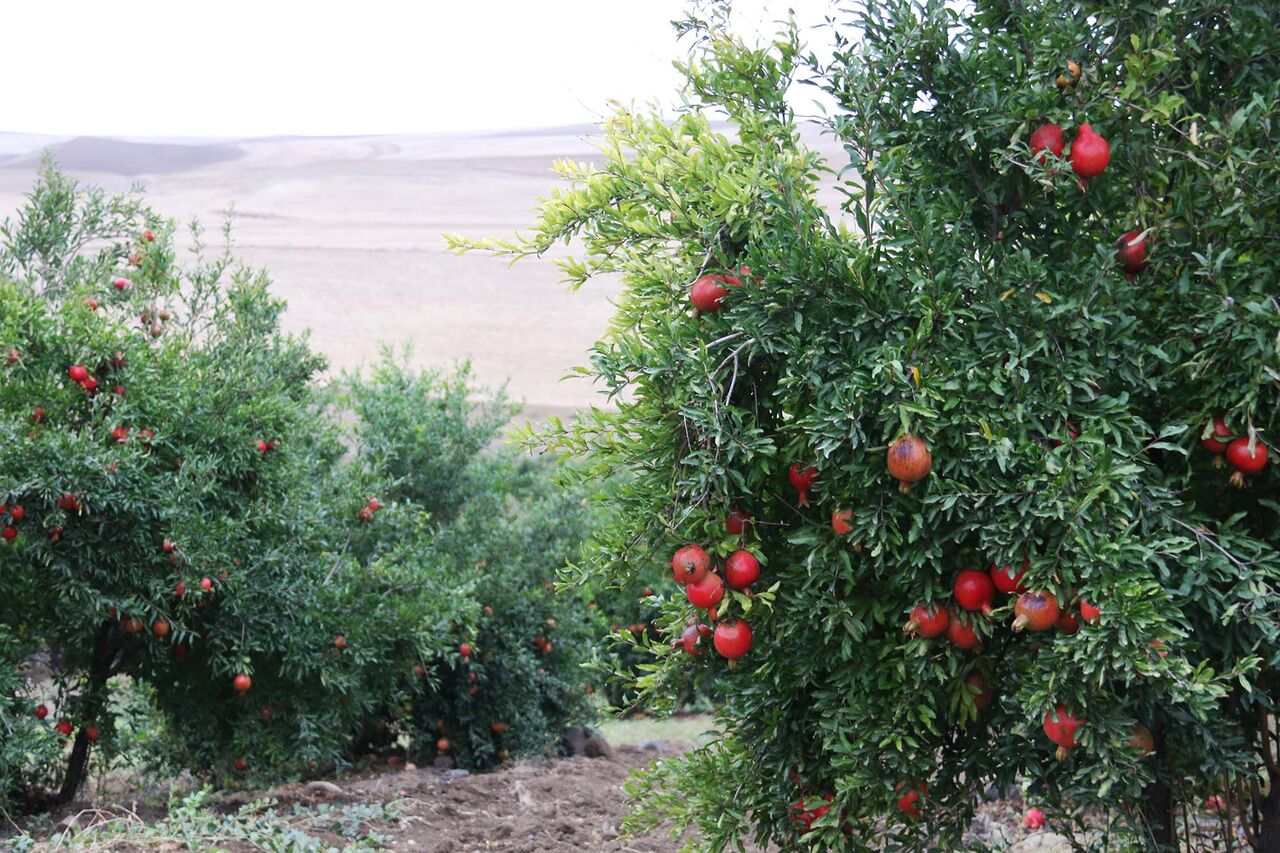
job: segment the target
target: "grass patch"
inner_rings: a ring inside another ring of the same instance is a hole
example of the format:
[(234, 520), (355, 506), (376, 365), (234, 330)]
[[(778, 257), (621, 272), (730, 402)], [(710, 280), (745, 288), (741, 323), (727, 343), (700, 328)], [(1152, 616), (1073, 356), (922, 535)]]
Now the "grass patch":
[(621, 720), (606, 721), (599, 727), (611, 745), (636, 745), (649, 741), (660, 741), (666, 743), (682, 741), (699, 746), (711, 741), (714, 722), (709, 715), (696, 714), (659, 718), (639, 716)]

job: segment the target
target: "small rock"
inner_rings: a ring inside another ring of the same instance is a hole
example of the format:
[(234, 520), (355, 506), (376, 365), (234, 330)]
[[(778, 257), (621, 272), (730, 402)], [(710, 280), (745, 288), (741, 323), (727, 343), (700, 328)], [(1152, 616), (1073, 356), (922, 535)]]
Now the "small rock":
[(593, 758), (598, 758), (613, 759), (614, 755), (613, 750), (609, 743), (602, 736), (596, 735), (587, 739), (583, 748), (583, 753), (586, 757)]
[(646, 740), (639, 744), (639, 748), (644, 751), (652, 751), (661, 752), (665, 750), (665, 746), (663, 742), (656, 740)]
[(456, 764), (453, 758), (447, 755), (439, 755), (434, 758), (433, 765), (434, 769), (447, 770), (454, 768)]
[(407, 771), (415, 771), (418, 769), (416, 764), (412, 762), (406, 762), (403, 768)]
[(468, 769), (449, 769), (441, 775), (441, 782), (448, 784), (458, 779), (464, 778), (470, 775)]
[(317, 794), (321, 793), (331, 795), (340, 795), (344, 792), (340, 787), (333, 783), (321, 780), (318, 780), (307, 783), (304, 790), (308, 794)]

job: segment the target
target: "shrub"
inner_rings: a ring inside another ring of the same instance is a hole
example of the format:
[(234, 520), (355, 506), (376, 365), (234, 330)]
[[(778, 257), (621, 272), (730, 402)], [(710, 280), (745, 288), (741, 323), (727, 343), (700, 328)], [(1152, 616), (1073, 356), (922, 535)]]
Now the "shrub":
[[(1198, 809), (1210, 793), (1257, 849), (1274, 849), (1280, 829), (1276, 728), (1280, 482), (1271, 463), (1235, 491), (1199, 444), (1220, 415), (1234, 438), (1275, 444), (1280, 363), (1273, 240), (1277, 221), (1275, 123), (1280, 111), (1274, 6), (1058, 4), (863, 3), (830, 28), (836, 55), (827, 65), (803, 53), (793, 28), (759, 49), (726, 37), (714, 22), (686, 21), (699, 46), (684, 68), (691, 105), (674, 120), (622, 111), (607, 124), (601, 165), (561, 167), (573, 186), (545, 201), (536, 229), (526, 240), (456, 245), (524, 255), (576, 238), (583, 254), (562, 264), (574, 287), (599, 274), (620, 273), (626, 285), (610, 334), (593, 349), (592, 368), (618, 405), (544, 434), (548, 446), (589, 461), (583, 479), (627, 473), (626, 487), (607, 495), (616, 524), (595, 536), (600, 572), (644, 573), (690, 542), (721, 558), (745, 546), (765, 563), (755, 594), (730, 593), (716, 615), (750, 623), (755, 644), (735, 665), (653, 644), (660, 672), (638, 686), (656, 690), (698, 670), (717, 672), (721, 740), (653, 770), (636, 784), (650, 805), (633, 826), (665, 819), (701, 829), (701, 848), (719, 850), (750, 837), (792, 849), (958, 848), (984, 786), (1020, 782), (1079, 843), (1167, 847), (1176, 843), (1175, 809)], [(1093, 621), (1033, 635), (1011, 631), (1012, 597), (971, 615), (979, 650), (902, 632), (915, 605), (952, 606), (956, 574), (1029, 560), (1024, 582), (1073, 613), (1085, 601), (1102, 611)], [(826, 166), (803, 145), (785, 93), (798, 81), (820, 86), (839, 106), (826, 125), (850, 159), (830, 165), (847, 200), (841, 223), (815, 201)], [(1112, 141), (1110, 166), (1083, 185), (1067, 159), (1029, 149), (1029, 134), (1050, 118), (1076, 137), (1085, 121)], [(906, 432), (920, 436), (932, 454), (932, 474), (906, 489), (886, 469), (887, 448)], [(717, 303), (697, 293), (703, 312), (690, 310), (691, 285), (706, 272), (740, 276)], [(697, 613), (669, 581), (661, 624), (670, 639)], [(1146, 267), (1117, 260), (1117, 237), (1135, 230), (1148, 236)], [(737, 505), (757, 520), (743, 537), (725, 535), (724, 516)], [(1074, 740), (1043, 720), (1059, 706), (1084, 722)], [(834, 532), (832, 512), (851, 507), (850, 533)], [(805, 501), (795, 488), (810, 465), (818, 474)], [(1136, 725), (1150, 729), (1153, 755), (1133, 743)]]

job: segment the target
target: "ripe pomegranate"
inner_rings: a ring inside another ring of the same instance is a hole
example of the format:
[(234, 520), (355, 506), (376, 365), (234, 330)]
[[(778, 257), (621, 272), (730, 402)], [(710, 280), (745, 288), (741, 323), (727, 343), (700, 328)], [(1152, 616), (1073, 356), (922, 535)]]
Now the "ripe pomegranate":
[(1110, 147), (1106, 140), (1094, 131), (1089, 123), (1085, 123), (1080, 126), (1077, 136), (1071, 145), (1070, 158), (1073, 169), (1080, 178), (1087, 180), (1102, 174), (1109, 164)]
[(96, 389), (98, 385), (97, 379), (93, 377), (90, 377), (80, 384), (84, 390), (89, 393), (93, 393)]
[(340, 652), (344, 650), (347, 646), (347, 642), (344, 635), (338, 635), (334, 641), (335, 648)]
[(203, 577), (200, 582), (201, 589), (206, 592), (212, 591), (213, 584), (211, 579), (207, 577)]
[(692, 656), (697, 656), (701, 654), (700, 641), (711, 639), (713, 633), (711, 628), (704, 624), (694, 624), (686, 626), (679, 641), (686, 653)]
[(1084, 721), (1073, 717), (1064, 704), (1057, 704), (1053, 710), (1045, 714), (1042, 724), (1043, 731), (1049, 739), (1058, 745), (1057, 756), (1060, 760), (1065, 758), (1069, 750), (1078, 744), (1075, 737), (1078, 729), (1084, 725)]
[(953, 593), (957, 604), (965, 610), (991, 613), (991, 600), (994, 590), (992, 582), (988, 574), (977, 570), (964, 570), (958, 574), (953, 586)]
[(248, 765), (244, 758), (238, 756), (233, 763), (234, 770), (238, 773), (244, 773)]
[(950, 611), (946, 632), (947, 639), (954, 645), (961, 649), (970, 650), (978, 648), (981, 644), (973, 621), (967, 621), (954, 611)]
[(458, 650), (460, 655), (463, 659), (467, 659), (471, 656), (472, 650), (471, 646), (466, 643), (459, 644)]
[(97, 311), (99, 304), (96, 299), (86, 296), (83, 301), (84, 305), (91, 311)]
[(704, 549), (696, 545), (687, 545), (678, 550), (673, 556), (671, 564), (674, 579), (680, 584), (697, 583), (703, 580), (707, 575), (710, 569), (710, 558)]
[(926, 638), (933, 638), (946, 631), (950, 620), (947, 610), (935, 605), (916, 605), (911, 611), (904, 630), (907, 634), (913, 634)]
[(699, 313), (712, 313), (719, 310), (723, 299), (728, 293), (727, 286), (742, 287), (742, 282), (736, 277), (731, 275), (717, 274), (705, 274), (696, 279), (690, 289), (690, 301)]
[(994, 698), (994, 692), (989, 688), (981, 675), (976, 672), (966, 677), (965, 682), (969, 689), (969, 693), (977, 710), (981, 713), (988, 710)]
[(495, 734), (501, 734), (508, 730), (509, 727), (507, 723), (499, 721), (490, 724), (491, 731)]
[(233, 684), (234, 688), (238, 693), (243, 694), (247, 693), (252, 687), (252, 680), (250, 676), (244, 673), (240, 673), (235, 676), (233, 680)]
[(99, 730), (95, 727), (91, 726), (85, 729), (85, 733), (86, 739), (88, 743), (93, 744), (97, 742), (99, 735)]
[[(1230, 442), (1233, 437), (1233, 433), (1221, 416), (1215, 416), (1205, 430), (1207, 434), (1202, 435), (1200, 442), (1201, 447), (1218, 457), (1225, 453)], [(1222, 465), (1220, 458), (1215, 460), (1215, 464)]]
[(49, 711), (46, 705), (40, 704), (34, 709), (34, 714), (37, 718), (42, 720), (47, 718)]
[[(927, 786), (922, 783), (912, 787), (899, 797), (897, 801), (897, 807), (910, 821), (918, 820), (921, 816), (921, 803), (927, 796)], [(906, 783), (900, 782), (894, 789), (900, 792), (907, 787)]]
[(818, 470), (815, 466), (802, 468), (799, 464), (794, 463), (789, 467), (789, 483), (798, 491), (798, 506), (805, 507), (809, 505), (808, 496), (808, 491), (818, 479)]
[(1026, 591), (1025, 587), (1022, 583), (1022, 579), (1029, 566), (1029, 559), (1024, 559), (1016, 573), (1012, 571), (1011, 565), (998, 566), (993, 563), (989, 570), (991, 581), (996, 590), (1006, 594), (1016, 593), (1020, 594)]
[(714, 631), (713, 642), (716, 651), (724, 657), (730, 660), (736, 660), (749, 652), (752, 645), (752, 632), (748, 623), (744, 620), (733, 618), (718, 623)]
[(365, 506), (358, 511), (357, 515), (360, 522), (368, 522), (372, 520), (373, 516), (373, 511), (370, 507)]
[(729, 511), (726, 517), (725, 522), (726, 533), (732, 536), (741, 536), (751, 524), (751, 517), (740, 509), (734, 508)]
[(21, 358), (21, 354), (19, 350), (15, 348), (12, 348), (8, 351), (6, 360), (8, 366), (14, 366)]
[(16, 529), (11, 526), (7, 526), (0, 531), (0, 539), (3, 539), (7, 543), (14, 541), (18, 535)]
[(909, 433), (904, 433), (889, 446), (887, 454), (887, 464), (890, 474), (899, 481), (900, 492), (906, 493), (912, 485), (928, 476), (932, 466), (932, 460), (930, 452), (922, 439)]
[(155, 240), (155, 236), (151, 230), (145, 230), (142, 235), (142, 239), (146, 242), (152, 242)]
[(47, 411), (41, 406), (35, 406), (32, 411), (31, 419), (33, 423), (44, 423), (47, 419)]
[(1078, 601), (1081, 618), (1087, 623), (1092, 623), (1100, 614), (1100, 609), (1094, 605), (1082, 599)]
[(450, 743), (448, 739), (441, 737), (436, 743), (436, 748), (439, 753), (447, 753), (450, 749)]
[(123, 277), (118, 277), (113, 280), (112, 284), (117, 291), (125, 291), (131, 284), (130, 279)]
[(1140, 723), (1133, 725), (1131, 737), (1127, 743), (1144, 756), (1151, 755), (1155, 748), (1153, 736), (1148, 727)]
[(177, 549), (175, 544), (171, 539), (165, 538), (162, 543), (162, 550), (166, 553), (173, 554)]
[(413, 666), (412, 671), (415, 677), (420, 678), (425, 678), (427, 674), (427, 669), (422, 664), (418, 663)]
[(256, 444), (257, 450), (262, 454), (266, 454), (271, 448), (269, 442), (263, 439), (257, 439)]
[(1248, 437), (1237, 438), (1228, 444), (1225, 456), (1228, 464), (1235, 469), (1229, 480), (1230, 484), (1237, 488), (1243, 488), (1245, 475), (1251, 475), (1260, 472), (1266, 465), (1268, 458), (1268, 447), (1263, 441), (1254, 436), (1254, 446), (1250, 449), (1250, 441)]
[(152, 632), (155, 637), (160, 638), (166, 637), (170, 632), (170, 624), (166, 621), (162, 619), (157, 619), (152, 626)]
[(1050, 594), (1043, 592), (1021, 594), (1014, 607), (1015, 618), (1013, 624), (1013, 631), (1029, 630), (1035, 632), (1045, 631), (1053, 627), (1057, 621), (1061, 612), (1056, 598)]
[(62, 719), (56, 724), (55, 729), (59, 734), (65, 737), (70, 737), (73, 731), (73, 727), (70, 721), (66, 719)]
[(1117, 260), (1123, 267), (1126, 273), (1132, 276), (1141, 271), (1147, 264), (1147, 243), (1146, 238), (1141, 231), (1130, 231), (1123, 234), (1117, 241)]
[(849, 523), (852, 517), (852, 509), (849, 508), (835, 509), (832, 514), (831, 527), (836, 534), (842, 536), (849, 534), (853, 529)]
[(126, 443), (129, 435), (129, 431), (128, 427), (118, 426), (112, 430), (112, 436), (116, 443), (121, 444)]
[(186, 592), (186, 585), (185, 581), (180, 580), (175, 587), (175, 597), (183, 597)]
[(1045, 152), (1050, 153), (1055, 157), (1061, 157), (1064, 149), (1064, 143), (1062, 130), (1060, 126), (1051, 122), (1042, 125), (1032, 133), (1029, 140), (1032, 154), (1036, 156), (1037, 161), (1043, 163), (1048, 159)]
[(760, 564), (756, 557), (747, 550), (739, 550), (730, 556), (724, 565), (724, 577), (725, 581), (731, 589), (740, 590), (747, 588), (758, 580), (760, 575)]
[(695, 607), (706, 609), (714, 607), (723, 599), (725, 592), (725, 583), (718, 574), (707, 574), (701, 581), (687, 584), (685, 588), (688, 601)]
[(72, 382), (83, 383), (89, 378), (89, 373), (86, 367), (80, 364), (75, 364), (70, 367), (68, 371), (68, 375)]
[(1065, 634), (1070, 635), (1077, 633), (1079, 629), (1079, 620), (1074, 613), (1066, 609), (1062, 609), (1059, 617), (1055, 624), (1055, 628), (1059, 631)]
[(1226, 809), (1226, 799), (1218, 795), (1210, 795), (1205, 802), (1205, 811), (1221, 811)]
[(1024, 823), (1026, 827), (1033, 830), (1037, 830), (1044, 827), (1046, 819), (1043, 811), (1037, 808), (1031, 808), (1026, 811), (1024, 818)]

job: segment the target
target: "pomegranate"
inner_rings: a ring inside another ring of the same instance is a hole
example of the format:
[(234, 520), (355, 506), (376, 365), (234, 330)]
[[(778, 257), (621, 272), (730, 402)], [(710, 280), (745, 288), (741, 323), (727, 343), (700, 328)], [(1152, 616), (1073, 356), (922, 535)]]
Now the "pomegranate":
[(1078, 729), (1084, 725), (1084, 721), (1073, 717), (1065, 705), (1059, 704), (1051, 711), (1046, 713), (1043, 720), (1042, 727), (1047, 737), (1058, 745), (1057, 756), (1060, 760), (1065, 758), (1069, 750), (1078, 744), (1075, 736)]
[(252, 688), (252, 680), (248, 674), (241, 673), (236, 675), (233, 681), (234, 688), (238, 693), (245, 694)]
[(727, 287), (742, 287), (742, 282), (736, 276), (721, 274), (705, 274), (695, 280), (690, 289), (690, 301), (699, 313), (712, 313), (719, 310), (723, 299), (728, 293)]
[(187, 589), (185, 581), (181, 580), (176, 584), (174, 593), (175, 597), (183, 597), (185, 594)]
[(684, 629), (679, 642), (687, 653), (692, 656), (697, 656), (701, 654), (701, 641), (711, 639), (713, 633), (710, 627), (704, 624), (690, 624)]
[[(910, 821), (918, 820), (921, 816), (921, 803), (927, 796), (927, 786), (922, 783), (912, 787), (899, 797), (897, 801), (897, 807)], [(894, 789), (899, 792), (907, 787), (906, 783), (900, 782)]]
[(470, 645), (466, 643), (461, 643), (458, 648), (458, 652), (463, 659), (469, 659), (472, 653), (472, 649)]
[(345, 650), (347, 646), (347, 642), (344, 635), (338, 635), (334, 641), (335, 648), (340, 652)]
[(31, 419), (33, 423), (44, 423), (47, 419), (47, 411), (41, 406), (37, 406), (33, 408)]
[(1026, 591), (1025, 587), (1022, 583), (1022, 579), (1029, 566), (1029, 559), (1024, 559), (1016, 573), (1012, 571), (1011, 565), (998, 566), (993, 563), (989, 570), (991, 581), (996, 590), (1006, 594), (1016, 593), (1020, 594)]
[(1236, 470), (1229, 479), (1230, 484), (1237, 488), (1243, 488), (1245, 475), (1251, 475), (1260, 472), (1266, 465), (1268, 457), (1268, 446), (1255, 436), (1252, 449), (1248, 437), (1237, 438), (1228, 444), (1225, 455), (1227, 463)]
[(118, 426), (112, 430), (112, 436), (116, 443), (121, 444), (126, 443), (129, 435), (129, 431), (128, 427)]
[(842, 536), (849, 534), (853, 529), (849, 522), (853, 516), (851, 508), (835, 509), (832, 514), (831, 527), (836, 534)]
[(152, 242), (155, 240), (155, 236), (151, 230), (146, 230), (143, 232), (142, 239), (146, 242)]
[(80, 384), (87, 393), (93, 393), (96, 389), (98, 385), (96, 378), (90, 377)]
[(89, 378), (89, 374), (87, 368), (80, 364), (75, 364), (70, 367), (68, 371), (68, 375), (72, 382), (83, 383)]
[(64, 737), (69, 737), (73, 731), (73, 727), (70, 721), (66, 719), (62, 719), (56, 724), (55, 729), (58, 733)]
[(1028, 829), (1037, 830), (1044, 827), (1046, 819), (1043, 811), (1037, 808), (1031, 808), (1026, 811), (1024, 818), (1024, 824)]
[(1094, 605), (1082, 599), (1078, 601), (1081, 618), (1087, 623), (1092, 623), (1100, 614), (1100, 609)]
[(123, 277), (118, 277), (113, 280), (112, 284), (117, 291), (125, 291), (131, 284), (130, 279)]
[(945, 609), (934, 605), (917, 605), (911, 611), (904, 631), (909, 634), (913, 634), (926, 638), (933, 638), (945, 632), (951, 619)]
[(1123, 267), (1126, 273), (1131, 276), (1139, 272), (1147, 265), (1147, 240), (1141, 231), (1130, 231), (1122, 235), (1117, 241), (1117, 260)]
[(1072, 168), (1080, 178), (1087, 180), (1102, 174), (1109, 164), (1110, 147), (1106, 140), (1094, 131), (1090, 124), (1085, 123), (1080, 126), (1078, 134), (1071, 145), (1070, 156)]
[(957, 604), (965, 610), (989, 613), (991, 609), (991, 601), (994, 590), (992, 582), (988, 574), (977, 570), (964, 570), (959, 573), (953, 585), (953, 593)]
[(713, 642), (716, 651), (724, 657), (730, 660), (736, 660), (749, 652), (752, 645), (752, 632), (748, 623), (744, 620), (733, 618), (718, 623), (714, 631)]
[(1145, 756), (1151, 755), (1155, 749), (1153, 736), (1148, 727), (1140, 723), (1133, 725), (1131, 737), (1128, 741), (1129, 745)]
[(961, 649), (970, 650), (978, 648), (981, 643), (976, 631), (974, 622), (965, 620), (957, 613), (951, 610), (946, 628), (946, 636), (951, 643)]
[(243, 757), (237, 757), (232, 764), (236, 773), (243, 773), (247, 768), (247, 763)]
[(832, 795), (828, 794), (824, 797), (825, 803), (813, 809), (806, 809), (804, 799), (791, 804), (790, 809), (792, 813), (792, 822), (802, 836), (814, 830), (812, 824), (828, 814), (832, 806)]
[(212, 580), (207, 577), (203, 577), (200, 582), (201, 589), (206, 592), (212, 591), (213, 584)]
[(11, 542), (16, 539), (17, 535), (18, 535), (16, 529), (11, 526), (7, 526), (0, 531), (0, 539), (3, 539), (7, 543)]
[(162, 619), (154, 620), (152, 627), (152, 632), (155, 637), (160, 638), (167, 637), (170, 632), (170, 624), (166, 621)]
[(741, 509), (733, 508), (728, 513), (725, 520), (725, 526), (727, 534), (734, 536), (741, 536), (751, 524), (751, 517)]
[(12, 366), (18, 363), (21, 359), (21, 354), (19, 350), (15, 348), (11, 348), (8, 352), (6, 358), (7, 366)]
[[(1219, 457), (1226, 452), (1229, 443), (1234, 435), (1225, 422), (1224, 418), (1216, 415), (1205, 429), (1200, 442), (1202, 448)], [(1215, 460), (1216, 464), (1221, 465), (1221, 460)]]
[(974, 673), (965, 678), (968, 691), (978, 712), (982, 713), (988, 710), (994, 698), (994, 694), (980, 674)]
[(725, 593), (725, 583), (718, 574), (707, 574), (703, 579), (695, 583), (686, 584), (686, 597), (693, 606), (704, 609), (715, 607), (723, 598)]
[(805, 507), (809, 505), (808, 496), (808, 491), (818, 479), (818, 470), (815, 466), (802, 468), (799, 464), (793, 463), (789, 470), (789, 483), (798, 491), (798, 506)]
[(1032, 133), (1029, 140), (1032, 154), (1037, 156), (1037, 161), (1043, 163), (1048, 159), (1046, 152), (1051, 154), (1055, 157), (1061, 157), (1064, 149), (1064, 141), (1061, 127), (1051, 122), (1042, 125)]
[(1074, 613), (1066, 609), (1062, 609), (1059, 617), (1055, 623), (1055, 627), (1058, 631), (1071, 636), (1079, 631), (1079, 620)]
[(1019, 597), (1014, 607), (1015, 618), (1013, 624), (1013, 631), (1029, 630), (1035, 632), (1045, 631), (1053, 627), (1057, 621), (1061, 612), (1056, 598), (1048, 593), (1038, 592), (1034, 593), (1025, 593)]
[(39, 704), (34, 710), (34, 714), (37, 718), (42, 720), (47, 718), (49, 712), (47, 706), (43, 704)]
[(88, 743), (93, 744), (97, 742), (99, 735), (99, 730), (95, 727), (92, 726), (85, 729), (85, 735)]
[(923, 440), (909, 433), (905, 433), (894, 441), (888, 448), (887, 457), (887, 466), (891, 476), (898, 480), (900, 491), (906, 493), (913, 484), (925, 478), (930, 472), (932, 465), (931, 455)]
[(688, 545), (681, 548), (674, 554), (670, 564), (674, 578), (678, 584), (698, 583), (706, 577), (710, 569), (710, 558), (704, 549), (696, 545)]
[(495, 734), (501, 734), (508, 730), (509, 726), (506, 722), (497, 721), (490, 724), (491, 731)]
[(1226, 807), (1226, 799), (1218, 795), (1211, 795), (1205, 800), (1205, 811), (1223, 811)]
[(760, 564), (756, 557), (746, 550), (739, 550), (730, 556), (727, 560), (724, 567), (724, 580), (731, 589), (740, 590), (747, 588), (758, 580), (760, 575)]

